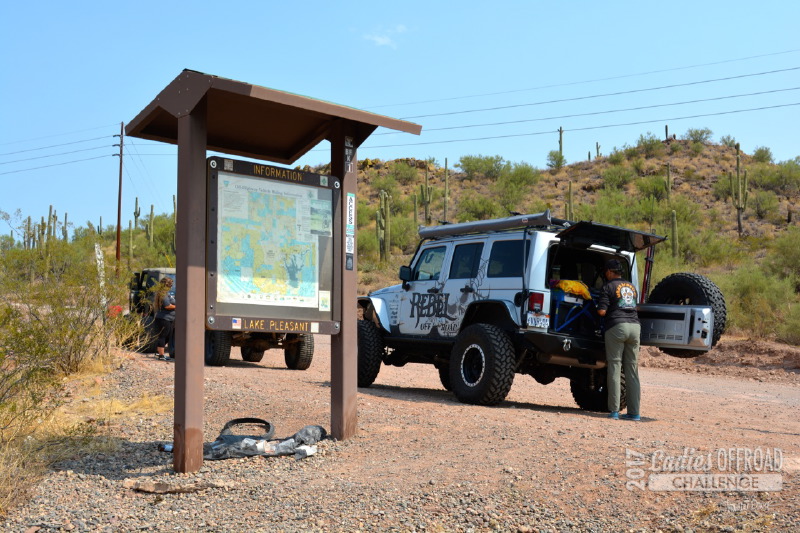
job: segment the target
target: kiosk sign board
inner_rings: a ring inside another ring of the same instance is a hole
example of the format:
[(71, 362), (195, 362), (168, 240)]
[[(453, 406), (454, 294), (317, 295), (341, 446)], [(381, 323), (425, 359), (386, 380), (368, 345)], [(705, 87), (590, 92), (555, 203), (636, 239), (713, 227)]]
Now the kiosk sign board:
[(335, 208), (341, 197), (339, 180), (332, 176), (219, 157), (209, 157), (207, 161), (207, 180), (208, 204), (206, 241), (206, 327), (211, 330), (336, 334), (340, 329), (334, 315), (334, 249), (338, 242), (333, 223)]

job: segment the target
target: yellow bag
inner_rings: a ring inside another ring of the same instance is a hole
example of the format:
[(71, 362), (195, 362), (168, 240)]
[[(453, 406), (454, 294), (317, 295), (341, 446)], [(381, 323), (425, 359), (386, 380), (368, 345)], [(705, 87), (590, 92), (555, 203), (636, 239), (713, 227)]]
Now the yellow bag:
[(556, 287), (567, 293), (582, 297), (584, 299), (591, 300), (592, 298), (587, 285), (581, 281), (575, 280), (561, 280), (557, 283)]

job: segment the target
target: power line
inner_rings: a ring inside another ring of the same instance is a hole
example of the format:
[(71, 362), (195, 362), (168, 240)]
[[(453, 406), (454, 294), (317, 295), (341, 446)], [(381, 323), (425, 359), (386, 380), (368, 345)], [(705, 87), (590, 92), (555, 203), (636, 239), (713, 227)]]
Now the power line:
[[(800, 102), (795, 103), (744, 109), (703, 114), (630, 122), (579, 128), (565, 129), (562, 131), (580, 131), (645, 124), (670, 121), (698, 118), (772, 109), (796, 106), (800, 105)], [(362, 146), (361, 149), (393, 148), (398, 147), (406, 147), (437, 144), (443, 144), (459, 142), (477, 141), (507, 138), (533, 136), (551, 134), (557, 130), (547, 130), (538, 132), (481, 137), (477, 138), (455, 139), (403, 144), (371, 146)]]
[(69, 132), (54, 134), (33, 138), (23, 140), (19, 140), (0, 143), (0, 146), (4, 146), (12, 144), (16, 144), (56, 137), (75, 134), (78, 133), (83, 133), (89, 131), (93, 131), (119, 125), (118, 123), (105, 126), (100, 126)]
[(0, 165), (10, 164), (15, 163), (41, 159), (54, 157), (95, 150), (108, 148), (108, 146), (99, 146), (97, 147), (89, 148), (59, 153), (46, 155), (27, 158), (3, 162), (0, 162)]
[(12, 155), (46, 149), (77, 144), (97, 140), (110, 138), (107, 134), (106, 136), (98, 137), (87, 139), (58, 144), (35, 148), (28, 149), (5, 153), (0, 154), (0, 156), (5, 156)]
[(367, 109), (377, 109), (385, 107), (394, 107), (432, 103), (488, 96), (493, 96), (553, 88), (563, 87), (629, 78), (661, 73), (711, 66), (728, 63), (792, 53), (800, 51), (800, 49), (793, 49), (784, 51), (757, 55), (694, 65), (629, 74), (586, 80), (539, 86), (528, 88), (460, 96), (429, 100), (394, 104), (384, 104), (376, 106), (372, 106)]
[(676, 84), (667, 85), (641, 89), (637, 89), (592, 95), (553, 100), (511, 105), (492, 107), (432, 114), (402, 117), (404, 120), (422, 118), (436, 117), (487, 111), (491, 111), (566, 102), (600, 98), (610, 96), (615, 96), (681, 87), (724, 81), (784, 72), (799, 70), (800, 67), (793, 67), (785, 69), (781, 69), (756, 73), (740, 75)]
[(106, 155), (89, 158), (57, 163), (49, 165), (42, 166), (24, 169), (12, 171), (8, 171), (0, 173), (0, 175), (19, 173), (46, 168), (87, 161), (108, 157), (114, 156), (118, 154), (108, 154)]
[[(622, 112), (637, 111), (641, 110), (699, 103), (729, 99), (800, 90), (800, 86), (791, 88), (779, 89), (742, 94), (717, 97), (662, 104), (655, 104), (643, 106), (608, 110), (584, 113), (526, 119), (489, 123), (474, 124), (436, 128), (425, 128), (426, 132), (462, 129), (478, 127), (497, 126), (559, 119), (592, 116)], [(382, 133), (373, 134), (373, 137), (385, 135), (394, 135), (402, 132), (391, 131)]]

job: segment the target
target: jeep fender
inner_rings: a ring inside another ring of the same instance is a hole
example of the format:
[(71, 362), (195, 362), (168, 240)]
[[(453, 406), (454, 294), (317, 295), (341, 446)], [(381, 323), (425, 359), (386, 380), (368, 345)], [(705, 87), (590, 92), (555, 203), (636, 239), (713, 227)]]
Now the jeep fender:
[(358, 305), (363, 312), (363, 319), (374, 323), (383, 330), (387, 331), (383, 324), (389, 325), (389, 320), (388, 307), (383, 299), (369, 297), (358, 297)]
[(513, 317), (517, 316), (519, 312), (517, 308), (510, 302), (502, 300), (481, 300), (471, 303), (465, 312), (460, 331), (475, 323), (482, 323), (493, 324), (498, 326), (505, 330), (514, 330), (519, 329), (519, 325)]

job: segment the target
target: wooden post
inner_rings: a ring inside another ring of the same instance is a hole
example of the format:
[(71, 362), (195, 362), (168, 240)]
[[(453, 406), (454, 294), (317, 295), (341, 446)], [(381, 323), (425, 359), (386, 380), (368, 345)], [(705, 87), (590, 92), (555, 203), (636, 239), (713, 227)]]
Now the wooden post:
[[(176, 472), (195, 472), (201, 468), (203, 461), (204, 358), (205, 316), (205, 248), (206, 209), (199, 207), (194, 209), (183, 209), (177, 213), (177, 232), (179, 245), (176, 260), (176, 331), (175, 394), (173, 466)], [(206, 206), (206, 189), (205, 185), (207, 133), (206, 114), (206, 101), (204, 97), (191, 112), (178, 118), (178, 175), (177, 192), (182, 206)]]
[[(334, 129), (331, 140), (331, 173), (342, 180), (342, 201), (334, 208), (335, 234), (342, 236), (341, 245), (334, 250), (334, 287), (340, 289), (341, 296), (334, 312), (340, 321), (340, 333), (331, 337), (331, 430), (333, 438), (346, 439), (357, 434), (357, 341), (356, 337), (357, 279), (355, 236), (355, 219), (357, 180), (357, 163), (354, 128), (352, 123), (342, 122)], [(351, 247), (352, 253), (348, 253), (347, 237), (352, 237)]]

